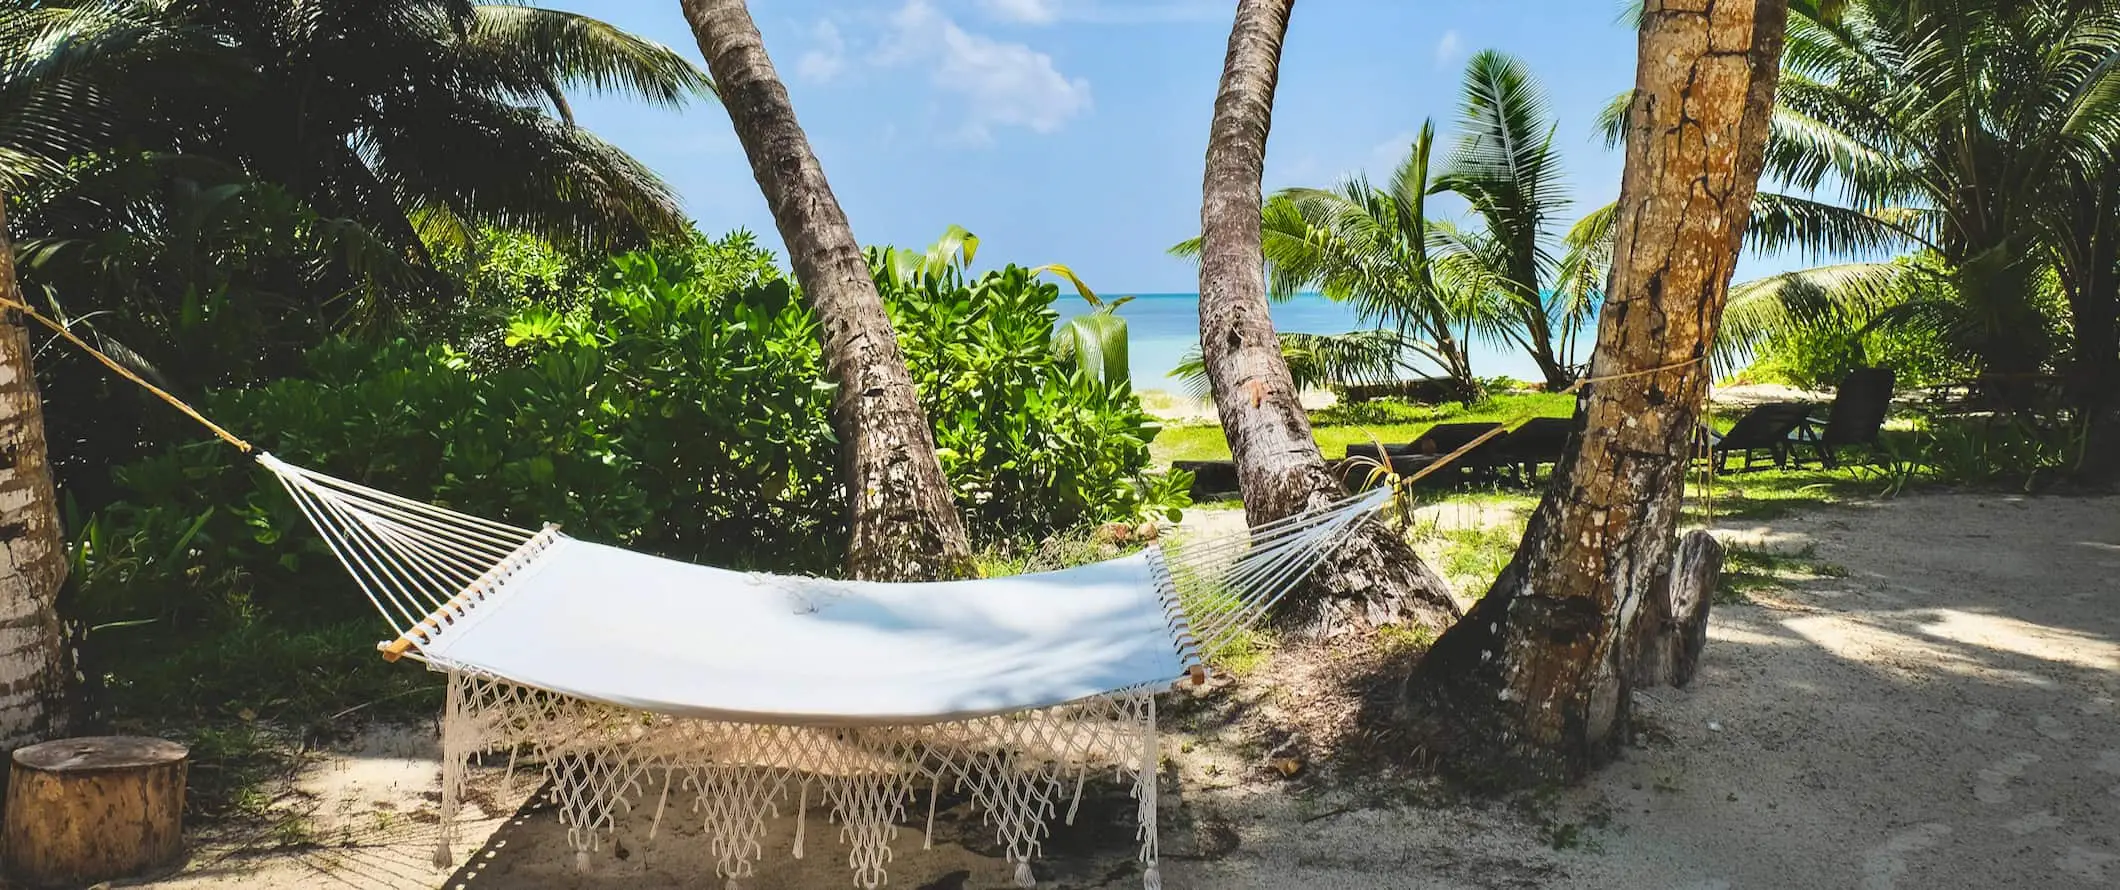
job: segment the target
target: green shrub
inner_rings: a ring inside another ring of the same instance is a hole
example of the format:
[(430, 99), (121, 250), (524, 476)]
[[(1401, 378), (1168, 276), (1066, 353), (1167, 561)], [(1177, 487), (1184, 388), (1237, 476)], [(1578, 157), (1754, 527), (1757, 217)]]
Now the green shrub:
[[(310, 352), (308, 373), (254, 388), (208, 392), (201, 407), (289, 461), (399, 494), (523, 526), (559, 520), (575, 535), (687, 560), (760, 570), (830, 572), (840, 563), (846, 537), (838, 451), (828, 418), (834, 388), (824, 381), (814, 319), (766, 254), (742, 234), (717, 242), (617, 257), (594, 287), (562, 309), (531, 305), (487, 338), (500, 345), (475, 357), (455, 346), (335, 341)], [(915, 289), (887, 288), (895, 323), (935, 428), (952, 485), (975, 533), (987, 546), (1041, 538), (1058, 529), (1176, 509), (1186, 503), (1184, 479), (1144, 475), (1155, 427), (1124, 382), (1100, 383), (1055, 359), (1050, 351), (1056, 289), (1012, 266), (965, 284), (935, 280)], [(123, 498), (75, 521), (73, 617), (93, 627), (91, 648), (268, 626), (306, 632), (362, 618), (368, 607), (271, 477), (216, 443), (176, 447), (112, 471)]]
[(1175, 514), (1184, 497), (1143, 477), (1149, 445), (1161, 427), (1142, 410), (1126, 379), (1100, 380), (1062, 360), (1052, 349), (1058, 286), (1039, 281), (1030, 270), (1011, 265), (965, 284), (955, 269), (896, 284), (877, 271), (926, 412), (934, 424), (940, 456), (970, 527), (985, 535), (1009, 538), (1111, 518), (1129, 519), (1145, 509)]
[(1893, 369), (1899, 387), (1917, 387), (1965, 381), (1975, 375), (1971, 367), (1952, 358), (1948, 348), (1934, 331), (1904, 327), (1882, 327), (1865, 332), (1820, 327), (1796, 329), (1776, 336), (1765, 345), (1752, 365), (1738, 376), (1748, 382), (1776, 382), (1811, 390), (1835, 387), (1849, 372), (1862, 367), (1883, 367)]

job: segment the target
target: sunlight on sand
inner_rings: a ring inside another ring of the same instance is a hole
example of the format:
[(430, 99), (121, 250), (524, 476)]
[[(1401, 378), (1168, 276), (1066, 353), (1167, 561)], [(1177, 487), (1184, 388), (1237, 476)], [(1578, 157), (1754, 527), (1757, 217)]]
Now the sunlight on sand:
[(2120, 644), (2103, 638), (1999, 616), (1948, 609), (1932, 610), (1939, 618), (1918, 628), (1922, 633), (1954, 642), (2107, 672), (2120, 671)]

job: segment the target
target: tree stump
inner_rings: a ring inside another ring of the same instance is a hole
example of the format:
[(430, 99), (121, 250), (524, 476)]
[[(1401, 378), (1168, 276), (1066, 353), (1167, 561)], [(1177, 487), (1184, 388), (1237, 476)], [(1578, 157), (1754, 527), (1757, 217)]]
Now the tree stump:
[(187, 771), (187, 748), (161, 739), (130, 737), (86, 737), (49, 742), (17, 749), (13, 755), (4, 816), (4, 861), (7, 874), (17, 882), (36, 887), (81, 886), (133, 875), (175, 862), (183, 852), (181, 826)]
[(1638, 689), (1661, 686), (1685, 687), (1692, 679), (1705, 643), (1710, 607), (1720, 576), (1724, 548), (1707, 531), (1695, 530), (1679, 540), (1673, 570), (1654, 581), (1634, 625), (1632, 651), (1633, 682)]

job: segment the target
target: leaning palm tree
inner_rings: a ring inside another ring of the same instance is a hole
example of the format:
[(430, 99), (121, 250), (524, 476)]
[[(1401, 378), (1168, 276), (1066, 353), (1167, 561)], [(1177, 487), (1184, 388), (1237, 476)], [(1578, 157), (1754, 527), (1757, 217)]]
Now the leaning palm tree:
[(1617, 208), (1609, 309), (1600, 316), (1585, 426), (1556, 470), (1513, 559), (1484, 598), (1425, 654), (1403, 689), (1417, 739), (1448, 768), (1479, 783), (1522, 785), (1571, 780), (1616, 756), (1628, 735), (1632, 676), (1629, 640), (1651, 611), (1640, 607), (1671, 568), (1682, 486), (1711, 373), (1701, 363), (1715, 337), (1761, 166), (1787, 0), (1726, 0), (1707, 6), (1648, 0), (1641, 27), (1625, 169)]
[[(1261, 180), (1281, 50), (1294, 0), (1241, 0), (1237, 5), (1209, 134), (1204, 176), (1199, 275), (1202, 357), (1220, 419), (1229, 440), (1248, 518), (1254, 525), (1291, 516), (1339, 499), (1342, 485), (1325, 467), (1271, 320), (1266, 292), (1261, 225)], [(1447, 585), (1414, 554), (1401, 537), (1372, 518), (1351, 533), (1337, 554), (1307, 580), (1304, 593), (1284, 599), (1275, 619), (1301, 630), (1319, 633), (1410, 617), (1430, 627), (1442, 627), (1458, 615)]]
[[(854, 577), (877, 580), (931, 580), (964, 577), (976, 572), (964, 523), (955, 509), (929, 424), (870, 268), (800, 126), (785, 87), (774, 68), (743, 0), (684, 0), (683, 9), (711, 71), (720, 83), (725, 107), (783, 239), (803, 297), (818, 318), (826, 375), (836, 386), (832, 409), (833, 425), (843, 445), (851, 531), (847, 566)], [(918, 259), (895, 252), (880, 258), (892, 277), (949, 273), (960, 256), (968, 262), (978, 240), (954, 226), (943, 240)]]

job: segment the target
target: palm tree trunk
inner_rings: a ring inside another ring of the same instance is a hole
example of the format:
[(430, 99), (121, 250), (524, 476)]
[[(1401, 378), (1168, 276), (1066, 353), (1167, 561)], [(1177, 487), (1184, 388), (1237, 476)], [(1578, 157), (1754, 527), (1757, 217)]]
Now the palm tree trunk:
[(1551, 326), (1539, 294), (1525, 295), (1524, 319), (1529, 341), (1531, 355), (1544, 380), (1546, 390), (1550, 392), (1560, 392), (1574, 383), (1574, 376), (1561, 362), (1555, 353)]
[(851, 517), (848, 569), (854, 577), (878, 580), (916, 580), (963, 577), (973, 573), (970, 547), (961, 517), (956, 513), (936, 451), (933, 436), (883, 304), (860, 249), (795, 116), (790, 100), (742, 0), (684, 0), (683, 7), (787, 249), (796, 279), (820, 324), (826, 374), (838, 385), (832, 416), (842, 444)]
[(2085, 425), (2081, 459), (2074, 473), (2078, 481), (2095, 487), (2108, 486), (2120, 480), (2120, 173), (2108, 171), (2080, 185), (2067, 204), (2057, 254), (2061, 281), (2069, 303), (2075, 344), (2065, 379), (2069, 403)]
[[(67, 665), (62, 627), (56, 611), (56, 598), (67, 568), (46, 444), (40, 396), (31, 364), (30, 340), (23, 318), (9, 309), (0, 320), (0, 750), (9, 750), (62, 732)], [(5, 210), (0, 208), (0, 291), (9, 301), (20, 302), (12, 245), (6, 234)]]
[[(1248, 519), (1253, 525), (1289, 516), (1340, 498), (1341, 485), (1324, 464), (1270, 320), (1264, 284), (1261, 178), (1281, 48), (1294, 0), (1239, 0), (1211, 126), (1203, 188), (1200, 304), (1202, 355), (1220, 419), (1231, 446)], [(1400, 537), (1378, 520), (1364, 523), (1309, 580), (1303, 593), (1285, 598), (1275, 620), (1302, 633), (1322, 637), (1344, 629), (1412, 619), (1431, 627), (1444, 627), (1459, 615), (1446, 583), (1420, 561)]]
[(1648, 1), (1641, 25), (1637, 84), (1631, 108), (1610, 295), (1601, 316), (1586, 427), (1534, 513), (1519, 549), (1486, 598), (1441, 638), (1412, 673), (1404, 690), (1413, 734), (1450, 768), (1476, 783), (1511, 784), (1574, 779), (1609, 759), (1623, 739), (1630, 697), (1623, 642), (1650, 585), (1672, 562), (1684, 475), (1710, 372), (1705, 358), (1716, 333), (1760, 170), (1788, 0)]
[(2120, 284), (2111, 273), (2098, 276), (2095, 289), (2071, 296), (2072, 320), (2076, 339), (2075, 354), (2067, 380), (2070, 402), (2085, 424), (2081, 461), (2076, 470), (2077, 481), (2093, 486), (2109, 487), (2120, 480)]

